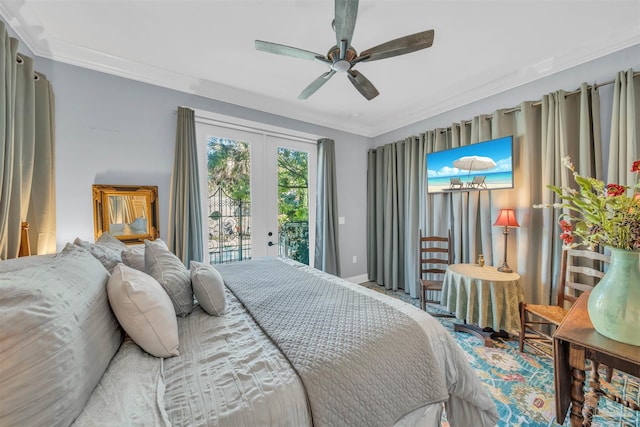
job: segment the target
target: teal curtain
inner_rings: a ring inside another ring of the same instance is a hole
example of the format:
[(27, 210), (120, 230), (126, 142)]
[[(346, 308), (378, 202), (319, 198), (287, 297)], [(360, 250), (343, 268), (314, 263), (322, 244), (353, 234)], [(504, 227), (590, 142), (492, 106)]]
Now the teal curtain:
[(22, 222), (30, 221), (31, 249), (33, 254), (53, 253), (56, 249), (55, 234), (55, 215), (54, 146), (54, 118), (53, 93), (46, 76), (34, 72), (33, 59), (18, 53), (18, 40), (8, 36), (4, 22), (0, 22), (0, 259), (15, 258), (19, 254)]
[(203, 231), (200, 195), (195, 124), (195, 113), (191, 108), (179, 107), (177, 111), (177, 121), (176, 140), (170, 197), (168, 241), (168, 246), (188, 268), (191, 260), (203, 261)]
[(612, 117), (607, 178), (607, 182), (620, 184), (632, 187), (636, 182), (636, 174), (631, 172), (631, 164), (640, 158), (640, 121), (637, 107), (640, 102), (640, 74), (634, 74), (633, 70), (619, 72), (615, 77), (614, 86)]
[(317, 181), (315, 256), (314, 267), (328, 273), (340, 276), (338, 218), (338, 211), (335, 154), (335, 141), (324, 138), (318, 141), (317, 172), (318, 176)]
[(424, 206), (426, 195), (426, 152), (428, 144), (424, 138), (411, 137), (401, 141), (385, 145), (369, 152), (368, 169), (368, 209), (367, 213), (368, 247), (368, 279), (393, 290), (403, 289), (413, 297), (418, 297), (417, 277), (418, 271), (417, 254), (419, 231), (423, 227), (420, 206)]
[[(570, 94), (560, 91), (547, 95), (539, 103), (526, 102), (515, 108), (478, 116), (466, 121), (452, 124), (451, 128), (430, 130), (418, 136), (382, 146), (369, 152), (368, 167), (367, 239), (369, 247), (368, 277), (389, 289), (403, 289), (415, 297), (417, 278), (415, 237), (421, 229), (432, 235), (444, 235), (451, 229), (455, 263), (473, 263), (482, 252), (488, 265), (502, 264), (505, 249), (501, 229), (493, 226), (500, 208), (514, 208), (521, 226), (509, 233), (508, 264), (521, 275), (526, 302), (548, 304), (554, 295), (555, 278), (559, 269), (560, 243), (557, 223), (558, 211), (532, 208), (535, 203), (553, 203), (553, 193), (546, 188), (546, 184), (563, 185), (569, 180), (562, 168), (562, 157), (569, 155), (582, 174), (598, 178), (602, 175), (597, 159), (601, 149), (598, 107), (600, 102), (597, 90), (584, 83), (579, 90)], [(514, 135), (514, 188), (496, 191), (467, 191), (442, 194), (427, 194), (425, 184), (427, 169), (425, 162), (426, 153), (472, 144), (507, 135)]]

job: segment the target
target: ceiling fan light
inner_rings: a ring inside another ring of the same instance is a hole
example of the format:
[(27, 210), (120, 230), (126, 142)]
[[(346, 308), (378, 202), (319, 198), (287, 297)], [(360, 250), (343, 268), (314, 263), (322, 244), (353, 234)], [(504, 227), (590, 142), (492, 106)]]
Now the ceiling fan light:
[(337, 72), (345, 72), (350, 69), (351, 65), (349, 61), (345, 60), (338, 60), (332, 65), (332, 69)]

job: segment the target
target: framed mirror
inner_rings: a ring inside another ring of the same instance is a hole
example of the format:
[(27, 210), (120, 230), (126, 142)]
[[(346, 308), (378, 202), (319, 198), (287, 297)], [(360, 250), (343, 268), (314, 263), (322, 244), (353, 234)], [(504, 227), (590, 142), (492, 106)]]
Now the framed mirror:
[(94, 227), (95, 240), (103, 233), (106, 232), (127, 244), (138, 244), (146, 240), (154, 240), (159, 237), (158, 218), (157, 186), (93, 185)]

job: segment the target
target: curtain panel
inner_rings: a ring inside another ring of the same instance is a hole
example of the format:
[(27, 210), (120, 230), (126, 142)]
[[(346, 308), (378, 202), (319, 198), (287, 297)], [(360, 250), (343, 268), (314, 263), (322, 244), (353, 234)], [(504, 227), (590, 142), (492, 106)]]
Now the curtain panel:
[(204, 254), (204, 246), (202, 232), (203, 226), (201, 208), (195, 125), (195, 114), (193, 109), (178, 106), (177, 116), (176, 139), (171, 183), (168, 234), (168, 246), (184, 264), (188, 269), (191, 260), (202, 261)]
[[(368, 173), (368, 256), (374, 260), (368, 262), (369, 279), (389, 289), (402, 288), (412, 296), (418, 295), (417, 250), (416, 236), (421, 228), (427, 234), (444, 236), (451, 229), (455, 263), (474, 263), (480, 252), (491, 265), (502, 265), (505, 250), (502, 229), (493, 225), (500, 208), (514, 208), (521, 227), (510, 232), (507, 258), (511, 267), (521, 275), (526, 302), (550, 304), (555, 294), (555, 278), (558, 274), (561, 244), (557, 222), (558, 212), (545, 209), (533, 209), (534, 204), (555, 202), (555, 195), (546, 185), (573, 185), (572, 180), (562, 166), (562, 158), (569, 155), (580, 172), (597, 178), (603, 174), (598, 160), (601, 152), (599, 113), (599, 96), (597, 90), (583, 84), (577, 93), (555, 92), (547, 95), (539, 102), (524, 102), (515, 108), (475, 117), (471, 120), (453, 124), (450, 128), (427, 131), (417, 137), (379, 147), (369, 152)], [(469, 191), (441, 194), (426, 194), (426, 153), (467, 145), (508, 135), (514, 136), (514, 188), (505, 190)]]
[(54, 106), (53, 90), (45, 75), (34, 72), (33, 59), (18, 53), (19, 40), (9, 37), (4, 23), (0, 21), (0, 78), (2, 87), (0, 91), (0, 151), (2, 155), (0, 162), (0, 259), (16, 258), (19, 252), (22, 222), (28, 221), (30, 225), (30, 245), (33, 254), (53, 253), (56, 249), (55, 232)]
[(634, 186), (636, 177), (630, 171), (632, 163), (640, 158), (639, 138), (640, 134), (640, 122), (639, 113), (636, 108), (640, 102), (640, 75), (634, 76), (633, 70), (619, 72), (615, 77), (614, 86), (612, 115), (607, 182), (630, 186)]
[(338, 228), (339, 222), (338, 211), (335, 153), (335, 143), (332, 139), (323, 138), (318, 140), (317, 151), (317, 183), (316, 206), (316, 226), (314, 267), (328, 273), (340, 276), (339, 237)]

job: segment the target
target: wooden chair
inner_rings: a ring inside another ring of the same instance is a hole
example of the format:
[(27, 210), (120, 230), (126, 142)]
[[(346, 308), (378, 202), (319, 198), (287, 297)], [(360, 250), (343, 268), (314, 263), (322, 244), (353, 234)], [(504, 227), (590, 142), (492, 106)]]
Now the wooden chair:
[(519, 338), (519, 350), (523, 353), (526, 340), (542, 340), (551, 342), (551, 335), (536, 327), (549, 328), (555, 330), (560, 324), (568, 312), (570, 307), (584, 291), (592, 289), (604, 275), (602, 271), (605, 263), (610, 263), (610, 257), (597, 252), (585, 250), (570, 249), (563, 250), (562, 257), (560, 279), (558, 286), (557, 305), (538, 305), (522, 303), (520, 310), (521, 328)]
[(423, 236), (420, 229), (419, 249), (418, 254), (418, 278), (420, 286), (420, 306), (422, 310), (426, 310), (426, 304), (440, 304), (440, 300), (436, 298), (442, 290), (442, 285), (445, 271), (448, 265), (453, 263), (451, 236), (450, 229), (446, 237), (434, 236)]

